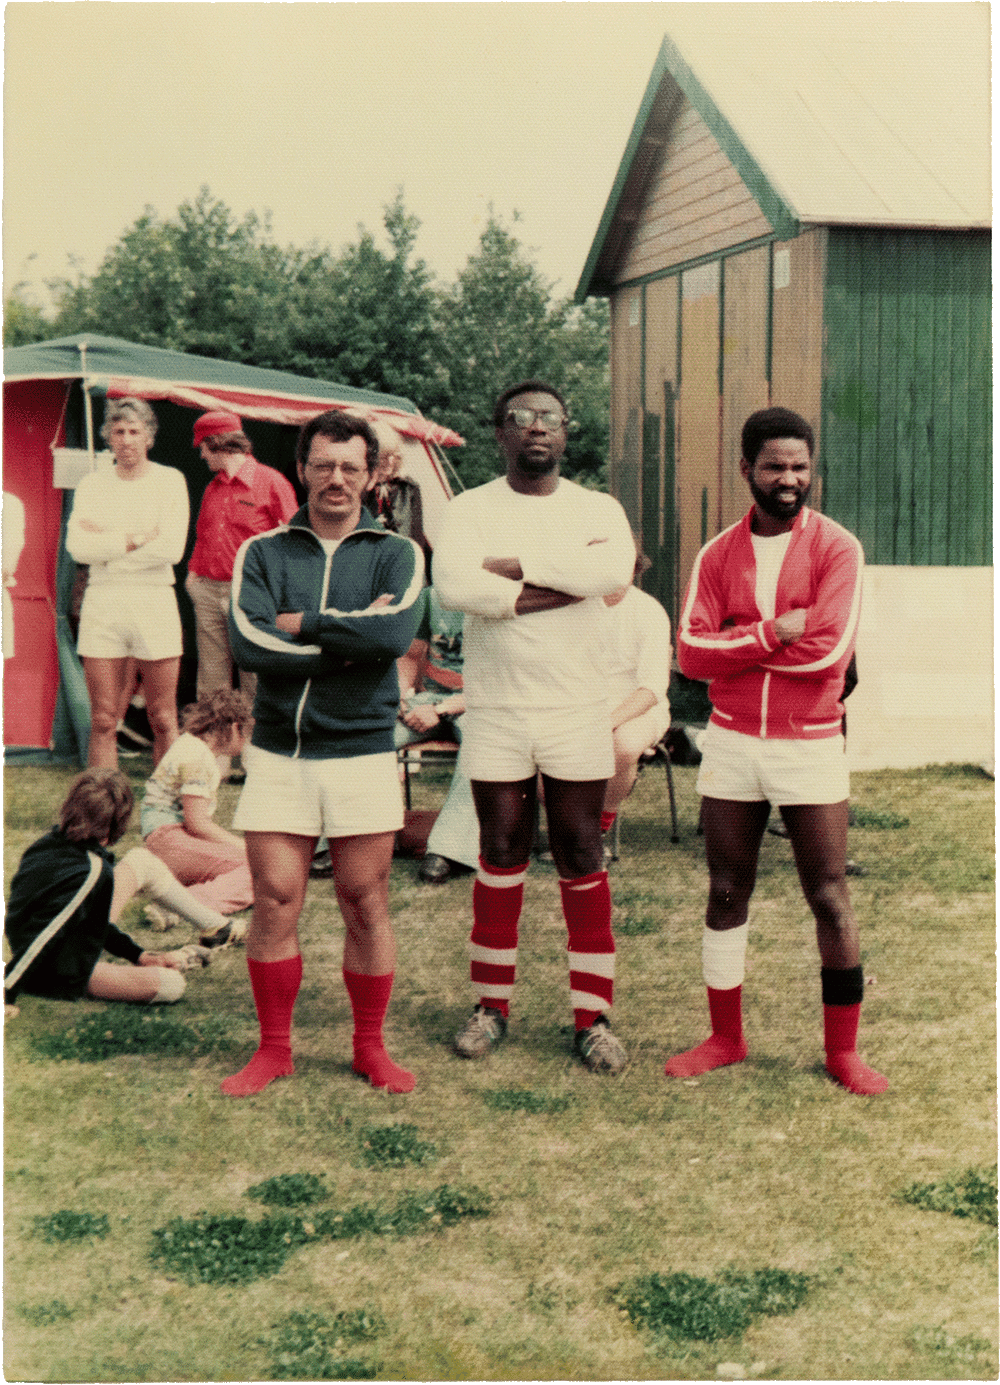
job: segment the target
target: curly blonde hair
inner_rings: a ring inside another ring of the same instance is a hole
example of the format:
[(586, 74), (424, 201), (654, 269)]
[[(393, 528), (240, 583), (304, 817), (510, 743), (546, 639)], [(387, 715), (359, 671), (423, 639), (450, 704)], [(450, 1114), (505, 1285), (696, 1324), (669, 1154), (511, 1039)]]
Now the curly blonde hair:
[(214, 731), (220, 731), (231, 725), (237, 725), (245, 736), (253, 724), (252, 708), (246, 695), (240, 691), (228, 688), (217, 688), (183, 709), (181, 716), (181, 730), (200, 738)]

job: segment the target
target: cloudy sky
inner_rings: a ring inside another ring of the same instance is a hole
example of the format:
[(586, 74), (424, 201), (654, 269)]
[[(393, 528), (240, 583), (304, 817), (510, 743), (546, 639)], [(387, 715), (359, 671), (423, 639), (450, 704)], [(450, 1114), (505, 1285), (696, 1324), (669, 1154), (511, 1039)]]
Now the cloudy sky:
[(41, 302), (47, 277), (67, 273), (74, 258), (87, 273), (148, 203), (167, 218), (204, 183), (237, 214), (269, 211), (280, 243), (340, 246), (355, 238), (358, 222), (381, 234), (382, 208), (402, 185), (406, 205), (422, 222), (416, 250), (446, 283), (474, 250), (491, 202), (500, 214), (522, 213), (519, 234), (559, 294), (572, 294), (582, 270), (674, 5), (653, 3), (302, 3), (72, 3), (12, 1), (5, 6), (4, 267), (7, 288), (23, 280)]

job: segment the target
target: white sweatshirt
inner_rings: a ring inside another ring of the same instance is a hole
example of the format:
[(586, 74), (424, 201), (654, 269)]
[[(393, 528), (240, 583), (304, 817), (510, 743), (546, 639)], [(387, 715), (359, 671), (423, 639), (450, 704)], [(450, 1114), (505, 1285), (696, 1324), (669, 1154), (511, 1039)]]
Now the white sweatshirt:
[[(166, 586), (174, 583), (173, 565), (181, 561), (187, 537), (189, 506), (186, 482), (180, 470), (152, 462), (147, 472), (140, 477), (124, 481), (113, 467), (103, 467), (85, 476), (76, 489), (73, 510), (67, 527), (66, 548), (74, 560), (90, 567), (88, 585)], [(125, 536), (159, 529), (154, 539), (127, 553)], [(89, 532), (80, 525), (84, 518), (101, 527), (101, 533)]]
[[(604, 704), (607, 696), (600, 655), (601, 597), (631, 582), (636, 552), (628, 521), (620, 504), (607, 494), (591, 491), (563, 478), (549, 497), (517, 494), (503, 477), (457, 496), (447, 505), (433, 560), (434, 583), (443, 607), (467, 612), (463, 640), (465, 697), (468, 707), (550, 707)], [(515, 603), (525, 582), (586, 599), (554, 610), (515, 616)], [(515, 581), (483, 570), (484, 557), (519, 559), (524, 581)]]

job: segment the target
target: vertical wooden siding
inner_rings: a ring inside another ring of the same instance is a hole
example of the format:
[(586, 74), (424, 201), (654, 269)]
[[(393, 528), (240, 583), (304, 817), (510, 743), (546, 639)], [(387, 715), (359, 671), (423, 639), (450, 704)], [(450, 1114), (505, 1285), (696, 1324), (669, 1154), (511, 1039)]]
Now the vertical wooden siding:
[(992, 472), (990, 298), (990, 240), (989, 233), (868, 231), (829, 229), (825, 309), (826, 345), (821, 456), (825, 482), (824, 509), (859, 536), (871, 564), (976, 566), (992, 564)]
[(826, 227), (815, 227), (791, 241), (774, 243), (771, 251), (776, 260), (787, 252), (789, 270), (787, 286), (781, 287), (777, 275), (772, 301), (771, 403), (794, 409), (809, 421), (819, 440), (822, 405), (823, 297), (826, 244)]
[(640, 406), (641, 402), (642, 325), (641, 313), (642, 291), (636, 287), (615, 295), (611, 303), (611, 451), (609, 470), (609, 487), (622, 504), (637, 533), (641, 523), (640, 471), (639, 467), (641, 440)]
[(736, 521), (749, 508), (749, 494), (739, 469), (741, 429), (747, 415), (768, 405), (768, 302), (770, 245), (727, 258), (724, 264), (725, 284), (723, 355), (721, 482), (719, 527), (723, 528)]
[[(645, 287), (645, 357), (643, 538), (644, 550), (654, 565), (643, 581), (643, 588), (655, 596), (674, 619), (676, 612), (677, 595), (678, 535), (676, 495), (676, 403), (678, 360), (678, 276), (654, 281)], [(655, 460), (653, 443), (656, 439)]]

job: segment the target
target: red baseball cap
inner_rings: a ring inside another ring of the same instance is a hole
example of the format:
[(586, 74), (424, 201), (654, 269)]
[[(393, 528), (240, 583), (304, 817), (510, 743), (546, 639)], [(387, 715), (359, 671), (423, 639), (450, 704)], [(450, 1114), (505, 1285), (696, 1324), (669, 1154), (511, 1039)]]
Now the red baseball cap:
[(221, 411), (212, 411), (202, 415), (195, 421), (193, 443), (194, 447), (198, 447), (206, 437), (221, 434), (242, 431), (242, 421), (238, 416), (232, 413)]

